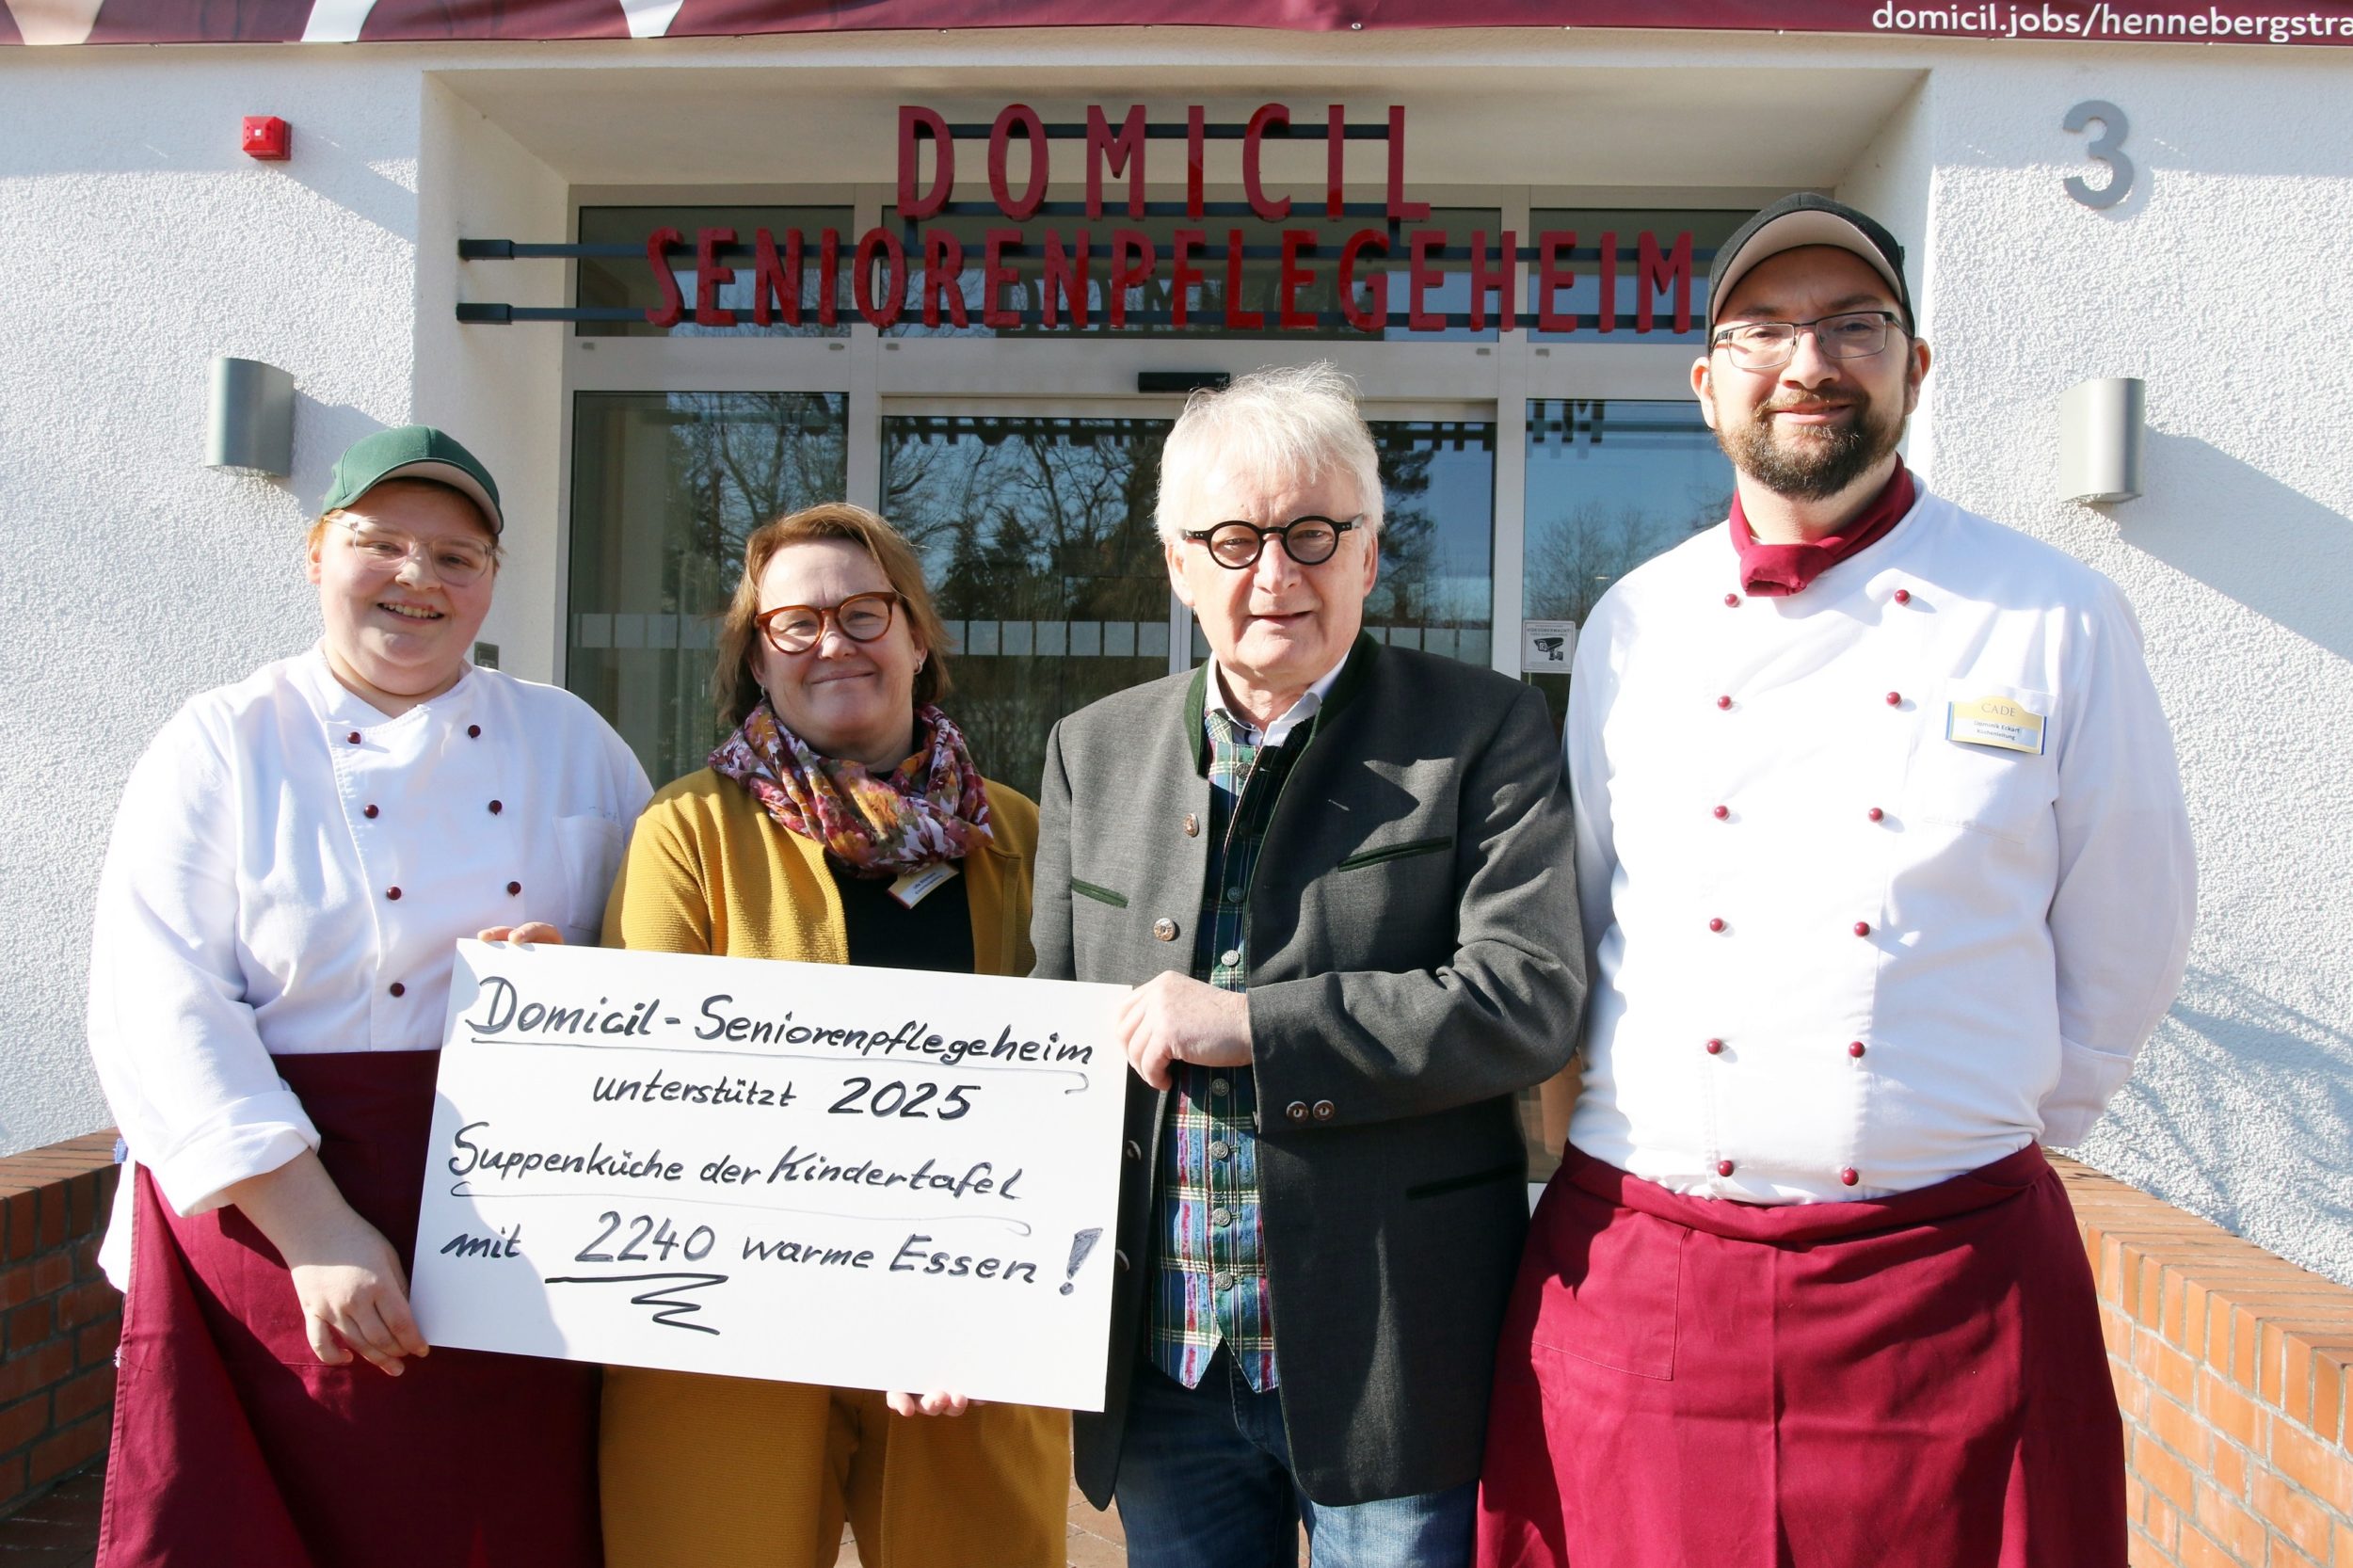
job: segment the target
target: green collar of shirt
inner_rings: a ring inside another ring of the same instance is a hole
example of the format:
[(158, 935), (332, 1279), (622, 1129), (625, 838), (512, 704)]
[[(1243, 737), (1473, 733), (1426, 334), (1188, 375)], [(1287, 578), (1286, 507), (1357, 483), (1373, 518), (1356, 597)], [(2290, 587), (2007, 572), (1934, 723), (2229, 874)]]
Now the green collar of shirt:
[[(1306, 726), (1306, 744), (1312, 744), (1329, 721), (1351, 703), (1365, 686), (1382, 646), (1360, 632), (1329, 693)], [(1208, 709), (1208, 686), (1213, 661), (1206, 661), (1195, 668), (1187, 691), (1185, 720), (1193, 749), (1197, 774), (1207, 778), (1210, 763), (1210, 746), (1204, 719)]]

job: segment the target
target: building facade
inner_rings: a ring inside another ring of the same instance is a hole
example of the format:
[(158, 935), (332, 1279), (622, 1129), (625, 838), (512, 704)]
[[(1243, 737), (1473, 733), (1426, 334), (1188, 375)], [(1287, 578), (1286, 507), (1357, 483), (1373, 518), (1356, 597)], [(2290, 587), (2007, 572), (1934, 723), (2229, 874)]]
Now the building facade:
[[(750, 526), (835, 495), (882, 508), (921, 542), (957, 642), (957, 704), (986, 770), (1028, 789), (1054, 716), (1197, 656), (1151, 535), (1154, 454), (1187, 385), (1271, 362), (1330, 357), (1357, 377), (1382, 445), (1390, 520), (1376, 634), (1536, 680), (1559, 706), (1573, 627), (1611, 577), (1721, 517), (1731, 479), (1689, 397), (1708, 254), (1750, 209), (1792, 188), (1826, 190), (1880, 215), (1906, 244), (1933, 370), (1906, 452), (1931, 488), (2089, 560), (2132, 598), (2178, 738), (2202, 866), (2201, 929), (2182, 998), (2082, 1157), (2297, 1261), (2353, 1283), (2353, 836), (2342, 800), (2353, 756), (2353, 380), (2331, 347), (2353, 294), (2337, 240), (2353, 223), (2353, 53), (2328, 46), (2348, 8), (2230, 32), (2248, 7), (2169, 8), (2153, 42), (2101, 6), (1864, 15), (1847, 32), (1350, 25), (967, 27), (657, 38), (679, 8), (566, 24), (600, 38), (138, 46), (133, 22), (13, 0), (0, 52), (0, 499), (8, 641), (0, 983), (11, 1023), (0, 1150), (50, 1143), (105, 1122), (82, 1032), (91, 894), (123, 771), (174, 706), (317, 635), (298, 550), (337, 453), (376, 426), (441, 424), (486, 458), (506, 492), (509, 551), (482, 657), (582, 693), (619, 727), (658, 781), (696, 766), (710, 744), (710, 628)], [(2103, 505), (2062, 499), (2059, 400), (2071, 386), (2119, 376), (2146, 384), (2139, 497)], [(205, 468), (208, 366), (220, 355), (267, 361), (295, 379), (292, 472), (281, 478)], [(369, 23), (323, 2), (266, 37), (369, 38)], [(260, 162), (240, 144), (246, 116), (283, 120), (291, 156)]]

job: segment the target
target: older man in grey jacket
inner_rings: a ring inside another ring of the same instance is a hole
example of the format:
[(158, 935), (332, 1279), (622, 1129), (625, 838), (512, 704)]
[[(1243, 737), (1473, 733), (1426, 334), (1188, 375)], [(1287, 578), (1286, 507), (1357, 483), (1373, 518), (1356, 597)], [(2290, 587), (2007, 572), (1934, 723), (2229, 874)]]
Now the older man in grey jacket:
[(1242, 1568), (1294, 1560), (1304, 1517), (1319, 1568), (1440, 1568), (1467, 1561), (1493, 1349), (1526, 1224), (1525, 1153), (1513, 1096), (1558, 1073), (1571, 1055), (1584, 986), (1567, 804), (1553, 731), (1538, 694), (1495, 673), (1374, 643), (1360, 629), (1378, 568), (1382, 502), (1375, 448), (1347, 382), (1328, 366), (1261, 372), (1192, 399), (1165, 445), (1158, 513), (1173, 584), (1202, 624), (1211, 663), (1096, 703), (1058, 726), (1045, 764), (1033, 929), (1039, 976), (1133, 984), (1118, 1028), (1131, 1066), (1106, 1411), (1077, 1418), (1077, 1479), (1098, 1507), (1116, 1494), (1136, 1568)]

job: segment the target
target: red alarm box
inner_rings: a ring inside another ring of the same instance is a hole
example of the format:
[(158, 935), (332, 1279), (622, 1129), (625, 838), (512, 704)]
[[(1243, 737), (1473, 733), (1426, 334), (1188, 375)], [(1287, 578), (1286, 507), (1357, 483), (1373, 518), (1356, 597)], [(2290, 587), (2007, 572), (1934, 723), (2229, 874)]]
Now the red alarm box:
[(284, 161), (290, 158), (290, 127), (286, 120), (274, 116), (249, 116), (243, 119), (242, 149), (248, 156), (261, 161)]

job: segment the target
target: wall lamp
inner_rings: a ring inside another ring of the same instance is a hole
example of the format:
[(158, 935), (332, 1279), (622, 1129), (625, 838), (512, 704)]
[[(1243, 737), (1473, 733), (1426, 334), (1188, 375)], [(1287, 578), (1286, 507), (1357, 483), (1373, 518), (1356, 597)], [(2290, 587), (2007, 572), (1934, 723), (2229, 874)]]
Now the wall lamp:
[(2140, 496), (2146, 383), (2138, 377), (2108, 377), (2084, 381), (2061, 393), (2059, 411), (2059, 494), (2064, 500), (2108, 504)]
[(282, 478), (290, 472), (296, 383), (291, 374), (263, 361), (222, 356), (211, 361), (205, 467)]

